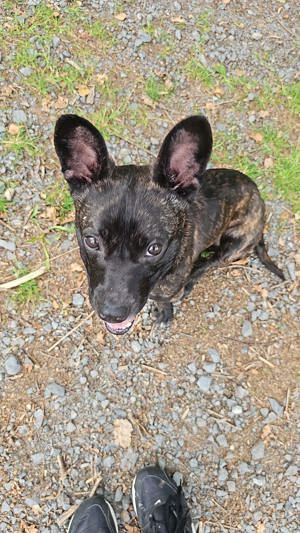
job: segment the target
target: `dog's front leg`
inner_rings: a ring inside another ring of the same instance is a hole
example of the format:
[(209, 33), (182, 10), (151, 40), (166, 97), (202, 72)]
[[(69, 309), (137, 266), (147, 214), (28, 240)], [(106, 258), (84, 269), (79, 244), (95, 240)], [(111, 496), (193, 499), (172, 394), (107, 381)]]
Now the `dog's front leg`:
[(157, 322), (160, 324), (168, 324), (173, 318), (174, 313), (173, 304), (168, 300), (164, 301), (156, 302), (157, 306)]

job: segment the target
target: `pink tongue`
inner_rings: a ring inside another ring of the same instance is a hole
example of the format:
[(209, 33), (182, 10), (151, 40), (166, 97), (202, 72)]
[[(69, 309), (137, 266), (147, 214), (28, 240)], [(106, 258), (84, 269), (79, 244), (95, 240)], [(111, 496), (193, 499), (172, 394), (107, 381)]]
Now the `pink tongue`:
[(129, 317), (129, 318), (122, 322), (116, 323), (107, 323), (110, 328), (114, 330), (123, 329), (125, 329), (130, 326), (133, 321), (135, 317)]

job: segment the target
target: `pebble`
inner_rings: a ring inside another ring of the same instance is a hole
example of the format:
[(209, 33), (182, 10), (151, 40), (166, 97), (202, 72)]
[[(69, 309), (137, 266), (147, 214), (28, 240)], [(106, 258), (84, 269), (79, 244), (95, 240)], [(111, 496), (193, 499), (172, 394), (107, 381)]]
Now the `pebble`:
[(23, 76), (27, 77), (31, 75), (33, 71), (31, 67), (22, 67), (21, 69), (20, 67), (20, 72)]
[(255, 462), (264, 458), (265, 450), (265, 446), (263, 441), (259, 441), (259, 442), (255, 444), (251, 451), (252, 458)]
[(74, 293), (72, 297), (72, 304), (77, 307), (82, 307), (84, 303), (84, 297), (79, 293)]
[(201, 391), (205, 393), (209, 391), (212, 380), (213, 379), (209, 376), (207, 376), (203, 375), (198, 379), (197, 384)]
[(296, 280), (296, 274), (295, 263), (293, 262), (288, 262), (286, 265), (289, 275), (291, 280), (294, 281)]
[(242, 334), (244, 337), (248, 337), (252, 335), (252, 326), (250, 321), (249, 320), (245, 320), (242, 327)]
[(1, 508), (1, 512), (4, 513), (8, 513), (10, 512), (10, 508), (9, 504), (5, 501), (3, 501)]
[(42, 426), (44, 418), (44, 413), (42, 409), (38, 409), (33, 413), (34, 417), (34, 424), (36, 429), (38, 429)]
[(0, 248), (3, 248), (11, 252), (15, 252), (16, 248), (16, 245), (14, 241), (8, 241), (1, 239), (0, 240)]
[(19, 110), (13, 110), (12, 115), (12, 121), (17, 124), (19, 124), (26, 123), (27, 119), (26, 113), (22, 110), (18, 109)]
[(216, 364), (220, 363), (220, 355), (218, 351), (214, 349), (209, 348), (208, 350), (208, 354), (214, 363), (216, 363)]
[(64, 387), (54, 382), (50, 383), (46, 386), (44, 394), (45, 398), (49, 398), (52, 395), (57, 396), (61, 398), (65, 396), (65, 392), (66, 392)]
[(31, 455), (32, 464), (37, 465), (41, 464), (44, 460), (44, 453), (40, 452), (41, 453), (36, 453)]
[(13, 376), (18, 374), (21, 372), (22, 368), (21, 364), (15, 356), (10, 356), (5, 362), (5, 368), (6, 372), (9, 376)]
[(131, 343), (132, 350), (136, 353), (139, 353), (141, 350), (141, 346), (139, 342), (135, 340), (134, 339)]
[(283, 410), (284, 412), (283, 406), (280, 405), (275, 399), (271, 398), (269, 398), (269, 402), (273, 411), (277, 416), (282, 417), (283, 415)]

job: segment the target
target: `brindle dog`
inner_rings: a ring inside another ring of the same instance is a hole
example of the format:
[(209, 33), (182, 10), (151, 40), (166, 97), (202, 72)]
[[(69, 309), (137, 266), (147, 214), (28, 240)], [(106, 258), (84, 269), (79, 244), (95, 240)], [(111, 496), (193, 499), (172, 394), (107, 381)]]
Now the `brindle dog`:
[(255, 251), (264, 265), (283, 280), (283, 273), (268, 256), (263, 237), (265, 210), (264, 203), (255, 184), (250, 178), (235, 170), (219, 169), (206, 170), (212, 147), (212, 135), (209, 123), (204, 116), (191, 116), (178, 123), (168, 134), (163, 142), (157, 158), (153, 165), (145, 166), (128, 165), (116, 166), (110, 157), (103, 136), (89, 121), (75, 115), (63, 115), (57, 121), (54, 139), (56, 151), (75, 203), (77, 236), (81, 254), (88, 276), (90, 302), (111, 333), (122, 334), (130, 329), (138, 313), (150, 297), (158, 304), (160, 320), (166, 322), (171, 319), (173, 310), (172, 302), (190, 291), (194, 283), (209, 267), (227, 264), (242, 258)]

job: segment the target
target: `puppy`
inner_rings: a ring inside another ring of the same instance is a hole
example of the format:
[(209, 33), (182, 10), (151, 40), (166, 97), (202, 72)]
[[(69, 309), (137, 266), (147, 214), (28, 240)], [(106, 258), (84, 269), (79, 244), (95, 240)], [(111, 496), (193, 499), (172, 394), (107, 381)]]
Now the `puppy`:
[(194, 283), (209, 267), (227, 264), (247, 256), (254, 250), (264, 265), (283, 280), (283, 273), (268, 256), (263, 237), (265, 210), (264, 203), (255, 184), (250, 178), (235, 170), (219, 169), (206, 170), (212, 147), (212, 133), (208, 120), (203, 116), (191, 116), (178, 123), (167, 135), (162, 144), (157, 158), (153, 165), (142, 166), (130, 165), (118, 166), (114, 164), (101, 133), (88, 121), (76, 115), (63, 115), (57, 120), (54, 138), (55, 148), (74, 201), (76, 216), (76, 230), (81, 256), (87, 272), (91, 304), (110, 332), (119, 335), (129, 331), (148, 298), (155, 300), (159, 311), (159, 320), (165, 322), (172, 318), (173, 309), (172, 302), (190, 291)]

